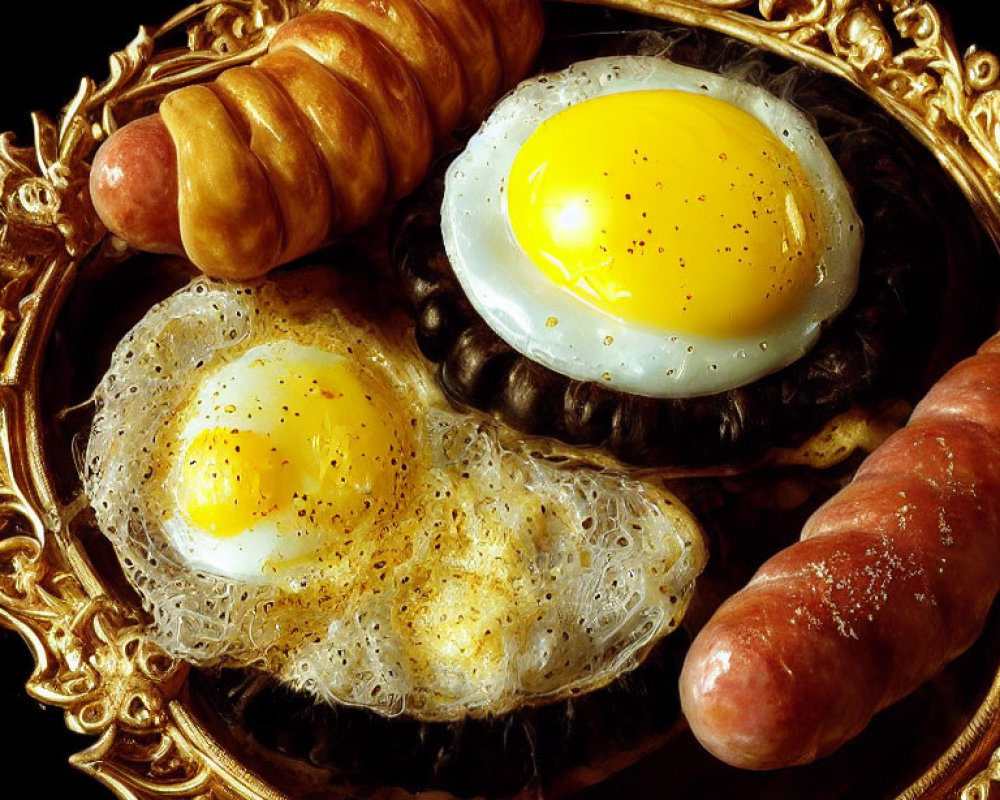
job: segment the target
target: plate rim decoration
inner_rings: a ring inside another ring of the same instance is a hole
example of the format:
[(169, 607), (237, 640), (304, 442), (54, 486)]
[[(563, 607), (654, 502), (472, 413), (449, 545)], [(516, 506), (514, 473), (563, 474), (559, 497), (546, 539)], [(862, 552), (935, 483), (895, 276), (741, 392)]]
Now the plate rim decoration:
[[(318, 0), (203, 0), (185, 8), (158, 28), (144, 27), (126, 48), (110, 57), (110, 77), (100, 85), (86, 77), (57, 122), (37, 112), (32, 117), (34, 142), (20, 147), (9, 132), (0, 139), (0, 623), (23, 636), (36, 664), (25, 688), (33, 698), (64, 710), (67, 727), (94, 740), (69, 761), (127, 800), (162, 798), (287, 800), (222, 747), (199, 722), (187, 691), (187, 667), (166, 655), (143, 635), (143, 614), (104, 585), (72, 528), (86, 510), (86, 499), (60, 500), (46, 459), (40, 384), (46, 345), (80, 266), (93, 257), (125, 256), (124, 246), (105, 232), (88, 200), (89, 161), (97, 145), (122, 123), (142, 112), (170, 89), (209, 78), (229, 67), (261, 56), (278, 25), (310, 9)], [(961, 53), (941, 12), (928, 0), (582, 0), (719, 32), (838, 76), (861, 89), (925, 143), (962, 190), (993, 240), (1000, 244), (1000, 58), (974, 46)], [(960, 735), (923, 775), (899, 796), (908, 800), (936, 797), (987, 798), (1000, 782), (1000, 664), (985, 699)]]

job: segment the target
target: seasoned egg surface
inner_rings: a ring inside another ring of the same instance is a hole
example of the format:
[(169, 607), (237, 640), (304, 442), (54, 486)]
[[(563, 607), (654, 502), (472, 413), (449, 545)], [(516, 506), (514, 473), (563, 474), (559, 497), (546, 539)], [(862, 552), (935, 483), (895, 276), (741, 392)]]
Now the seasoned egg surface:
[(151, 634), (169, 653), (199, 665), (260, 666), (324, 699), (438, 720), (498, 712), (600, 686), (637, 663), (650, 644), (677, 626), (705, 557), (701, 535), (688, 512), (658, 484), (596, 467), (548, 443), (542, 453), (487, 418), (454, 412), (439, 396), (398, 318), (374, 324), (357, 320), (327, 273), (306, 270), (250, 287), (224, 286), (200, 279), (152, 309), (119, 345), (97, 393), (98, 410), (86, 451), (84, 482), (101, 528), (114, 544), (124, 569), (153, 618)]
[(569, 377), (600, 382), (636, 394), (658, 397), (684, 397), (715, 393), (748, 383), (796, 360), (816, 342), (822, 325), (845, 308), (857, 288), (862, 229), (837, 164), (805, 115), (764, 89), (654, 56), (600, 58), (528, 80), (502, 101), (448, 171), (442, 213), (444, 244), (456, 275), (477, 311), (504, 340), (527, 357)]

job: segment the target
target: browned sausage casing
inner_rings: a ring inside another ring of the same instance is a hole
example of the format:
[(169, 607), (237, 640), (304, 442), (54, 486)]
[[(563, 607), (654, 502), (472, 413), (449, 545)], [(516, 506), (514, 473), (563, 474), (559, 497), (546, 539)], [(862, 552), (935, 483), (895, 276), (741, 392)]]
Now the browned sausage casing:
[(322, 0), (313, 11), (282, 24), (265, 55), (251, 65), (227, 69), (211, 84), (185, 86), (166, 95), (157, 115), (133, 122), (113, 134), (97, 153), (91, 173), (91, 194), (96, 211), (110, 230), (137, 248), (185, 255), (208, 275), (235, 279), (251, 279), (318, 247), (333, 233), (351, 231), (371, 221), (385, 202), (409, 193), (424, 176), (436, 143), (464, 120), (477, 120), (502, 89), (522, 77), (538, 52), (543, 22), (538, 0)]
[(916, 408), (909, 423), (869, 456), (851, 483), (814, 513), (803, 529), (801, 541), (777, 554), (763, 565), (747, 586), (724, 604), (695, 639), (680, 676), (682, 706), (696, 737), (720, 759), (743, 768), (768, 769), (805, 763), (827, 754), (861, 731), (876, 712), (911, 692), (969, 646), (980, 633), (1000, 582), (1000, 334), (943, 377)]

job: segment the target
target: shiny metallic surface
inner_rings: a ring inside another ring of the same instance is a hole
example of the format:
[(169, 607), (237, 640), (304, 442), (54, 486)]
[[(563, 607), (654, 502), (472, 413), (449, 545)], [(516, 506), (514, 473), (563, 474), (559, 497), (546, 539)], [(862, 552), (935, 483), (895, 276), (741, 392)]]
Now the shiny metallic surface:
[[(262, 53), (275, 29), (286, 19), (309, 10), (311, 0), (232, 0), (192, 4), (159, 28), (144, 28), (126, 49), (113, 55), (111, 77), (102, 85), (86, 79), (59, 121), (34, 115), (34, 144), (17, 148), (9, 136), (0, 137), (0, 623), (20, 633), (37, 664), (26, 686), (31, 697), (64, 710), (68, 726), (94, 740), (71, 760), (122, 798), (247, 798), (273, 800), (284, 797), (215, 741), (193, 710), (186, 683), (187, 667), (170, 659), (143, 637), (143, 614), (103, 579), (76, 534), (88, 511), (84, 497), (61, 498), (45, 446), (40, 385), (46, 345), (79, 269), (122, 257), (96, 218), (86, 191), (89, 162), (97, 145), (121, 124), (138, 115), (171, 88), (202, 80)], [(969, 199), (985, 228), (1000, 243), (1000, 58), (974, 47), (962, 53), (934, 4), (920, 0), (615, 0), (595, 3), (718, 31), (842, 77), (867, 93), (932, 150)], [(985, 800), (1000, 793), (1000, 672), (981, 706), (960, 736), (901, 797)], [(186, 48), (163, 44), (185, 38)]]

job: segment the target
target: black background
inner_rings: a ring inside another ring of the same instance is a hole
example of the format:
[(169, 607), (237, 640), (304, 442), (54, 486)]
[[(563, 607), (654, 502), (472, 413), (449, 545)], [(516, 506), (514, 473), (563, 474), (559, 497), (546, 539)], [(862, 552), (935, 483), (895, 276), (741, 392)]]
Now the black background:
[[(75, 93), (80, 77), (87, 75), (101, 82), (108, 75), (107, 54), (123, 48), (136, 34), (140, 23), (160, 24), (183, 5), (183, 0), (146, 0), (125, 5), (125, 9), (103, 2), (52, 3), (16, 1), (20, 19), (13, 23), (9, 4), (0, 27), (0, 131), (15, 131), (20, 145), (30, 143), (30, 111), (38, 109), (54, 118)], [(16, 634), (0, 628), (0, 768), (5, 771), (0, 797), (11, 791), (26, 794), (13, 788), (18, 774), (28, 778), (29, 792), (40, 797), (110, 800), (111, 792), (67, 765), (67, 756), (88, 746), (89, 740), (68, 731), (63, 724), (61, 711), (45, 707), (28, 697), (23, 688), (33, 666), (29, 652)], [(951, 13), (958, 40), (963, 47), (974, 42), (996, 52), (1000, 49), (1000, 0), (939, 0), (937, 6)]]

